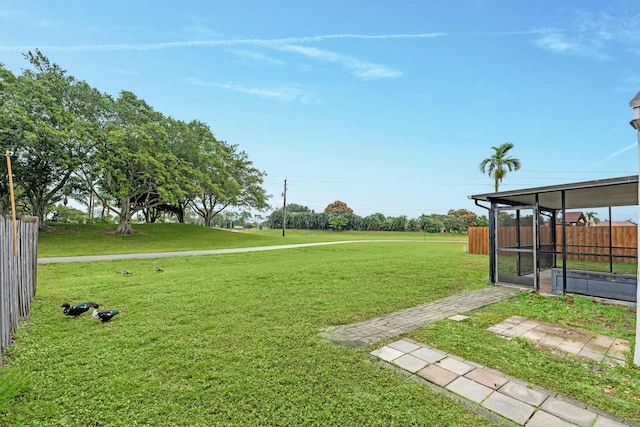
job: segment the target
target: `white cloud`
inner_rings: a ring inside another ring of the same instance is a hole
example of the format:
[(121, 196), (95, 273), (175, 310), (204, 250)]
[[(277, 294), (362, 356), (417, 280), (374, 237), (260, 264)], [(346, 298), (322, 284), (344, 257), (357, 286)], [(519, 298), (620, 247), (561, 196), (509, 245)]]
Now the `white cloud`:
[(276, 59), (272, 58), (259, 52), (248, 50), (230, 50), (231, 53), (238, 56), (250, 59), (254, 61), (271, 65), (284, 65), (286, 62)]
[(200, 86), (223, 89), (257, 97), (265, 99), (274, 100), (284, 102), (296, 102), (306, 103), (310, 101), (312, 94), (294, 85), (283, 86), (271, 88), (263, 88), (247, 87), (242, 85), (238, 85), (214, 82), (207, 82), (192, 78), (187, 80), (189, 83)]
[[(0, 51), (23, 52), (36, 47), (43, 51), (89, 52), (112, 51), (149, 51), (166, 49), (224, 47), (237, 47), (246, 46), (254, 49), (229, 49), (233, 54), (275, 65), (281, 65), (285, 62), (257, 51), (261, 48), (291, 52), (314, 60), (338, 64), (350, 71), (353, 75), (363, 80), (375, 80), (400, 77), (402, 72), (387, 66), (373, 63), (346, 55), (303, 45), (332, 40), (348, 39), (375, 40), (423, 39), (445, 36), (443, 33), (419, 33), (417, 34), (385, 34), (375, 35), (353, 34), (329, 34), (305, 37), (290, 37), (274, 39), (238, 39), (216, 40), (196, 40), (160, 43), (83, 45), (69, 46), (0, 46)], [(258, 89), (242, 86), (224, 85), (218, 84), (217, 87), (271, 99), (290, 100), (296, 99), (301, 100), (307, 98), (300, 93), (300, 88), (288, 87), (274, 90), (268, 89)]]
[(601, 60), (610, 58), (613, 50), (620, 47), (628, 51), (635, 52), (640, 52), (640, 14), (613, 16), (607, 13), (597, 13), (578, 11), (566, 25), (561, 29), (546, 30), (541, 36), (533, 40), (534, 44), (544, 49), (560, 53), (566, 53)]
[(137, 71), (133, 70), (115, 69), (111, 69), (111, 71), (117, 74), (128, 76), (137, 75), (141, 74)]
[(562, 52), (574, 50), (577, 48), (576, 44), (568, 40), (563, 33), (555, 33), (553, 34), (547, 34), (541, 37), (534, 41), (535, 44), (543, 48), (554, 51), (558, 52)]
[[(402, 72), (385, 66), (364, 61), (349, 56), (315, 48), (301, 45), (322, 42), (327, 40), (346, 39), (379, 40), (412, 39), (422, 39), (440, 37), (444, 36), (444, 33), (420, 33), (416, 34), (394, 34), (372, 35), (350, 34), (335, 34), (304, 37), (293, 37), (274, 39), (239, 39), (217, 40), (195, 40), (179, 42), (154, 43), (146, 44), (117, 44), (62, 46), (0, 46), (0, 51), (22, 52), (36, 47), (44, 51), (52, 50), (78, 52), (101, 51), (146, 51), (192, 47), (220, 47), (247, 46), (277, 49), (297, 53), (316, 60), (340, 64), (351, 71), (356, 76), (365, 80), (372, 80), (386, 78), (393, 78), (401, 76)], [(263, 54), (246, 50), (236, 50), (235, 54), (242, 55), (274, 64), (279, 64), (278, 60), (269, 57)]]
[(316, 60), (335, 63), (338, 63), (351, 70), (357, 76), (363, 79), (368, 80), (396, 77), (402, 76), (401, 72), (387, 67), (362, 61), (349, 56), (339, 54), (332, 52), (310, 47), (286, 44), (288, 45), (279, 46), (278, 49), (299, 54)]
[(306, 37), (295, 37), (275, 39), (239, 39), (217, 40), (197, 40), (178, 42), (152, 43), (144, 44), (117, 44), (95, 45), (57, 46), (14, 46), (0, 45), (0, 51), (22, 51), (37, 48), (49, 50), (72, 51), (111, 51), (134, 50), (156, 50), (189, 47), (217, 47), (245, 45), (254, 46), (271, 47), (297, 43), (301, 44), (319, 42), (332, 39), (350, 38), (370, 40), (385, 39), (428, 38), (439, 37), (445, 35), (442, 33), (432, 33), (428, 34), (401, 34), (379, 35), (338, 34), (332, 35), (322, 35)]
[(607, 52), (605, 38), (610, 36), (597, 35), (599, 36), (581, 33), (570, 33), (558, 30), (558, 31), (543, 35), (533, 41), (536, 45), (544, 49), (559, 53), (565, 53), (600, 60), (610, 59), (611, 55)]

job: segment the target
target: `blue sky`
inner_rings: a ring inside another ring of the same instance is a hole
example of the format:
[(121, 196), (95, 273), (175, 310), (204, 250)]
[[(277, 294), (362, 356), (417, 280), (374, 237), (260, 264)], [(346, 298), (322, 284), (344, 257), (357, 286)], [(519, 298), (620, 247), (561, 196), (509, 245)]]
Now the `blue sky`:
[[(72, 75), (111, 95), (128, 89), (166, 115), (187, 121), (198, 119), (209, 124), (217, 138), (239, 146), (266, 176), (264, 183), (274, 206), (282, 206), (283, 181), (288, 180), (287, 200), (321, 212), (332, 201), (343, 200), (361, 217), (377, 212), (390, 216), (406, 215), (411, 218), (463, 208), (484, 214), (467, 196), (494, 191), (492, 179), (478, 171), (479, 162), (492, 154), (491, 147), (508, 141), (516, 145), (512, 152), (524, 166), (504, 179), (501, 191), (638, 174), (637, 134), (631, 127), (629, 102), (640, 89), (640, 3), (636, 0), (582, 1), (432, 1), (428, 0), (303, 2), (299, 1), (111, 1), (107, 2), (7, 0), (0, 11), (0, 62), (16, 73), (28, 66), (21, 53), (37, 48)], [(618, 209), (618, 219), (637, 218), (637, 208)]]

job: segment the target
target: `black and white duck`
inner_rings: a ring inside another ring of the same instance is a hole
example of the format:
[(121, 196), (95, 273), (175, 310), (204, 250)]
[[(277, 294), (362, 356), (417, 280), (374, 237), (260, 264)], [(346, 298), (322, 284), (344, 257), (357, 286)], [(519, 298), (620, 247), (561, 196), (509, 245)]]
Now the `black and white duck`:
[(65, 302), (60, 307), (64, 307), (63, 314), (76, 318), (80, 315), (87, 311), (92, 307), (97, 304), (94, 302), (84, 302), (71, 305)]
[(119, 310), (98, 310), (99, 306), (100, 305), (94, 303), (92, 307), (94, 308), (92, 315), (93, 318), (99, 320), (104, 323), (105, 322), (109, 322), (115, 315), (119, 314)]

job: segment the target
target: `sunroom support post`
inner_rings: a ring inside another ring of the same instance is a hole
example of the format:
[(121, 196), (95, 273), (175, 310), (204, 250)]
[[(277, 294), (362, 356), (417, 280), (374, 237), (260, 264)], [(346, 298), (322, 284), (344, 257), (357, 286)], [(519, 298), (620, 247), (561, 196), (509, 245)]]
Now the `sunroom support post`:
[(609, 235), (609, 268), (610, 266), (609, 272), (613, 274), (613, 246), (612, 231), (613, 233), (612, 224), (612, 207), (610, 206), (608, 207), (609, 221), (608, 233)]
[(566, 295), (567, 285), (567, 251), (566, 228), (566, 195), (564, 189), (561, 192), (561, 199), (562, 221), (562, 263), (563, 261), (562, 270), (563, 274), (562, 287), (562, 296)]
[(540, 220), (539, 207), (539, 196), (536, 192), (535, 199), (535, 205), (533, 215), (534, 216), (533, 221), (534, 232), (533, 235), (534, 240), (533, 243), (533, 262), (534, 274), (535, 290), (538, 294), (540, 290), (539, 252), (540, 250), (540, 225), (539, 218)]
[(489, 210), (489, 274), (490, 282), (495, 285), (497, 282), (497, 271), (495, 261), (497, 256), (496, 251), (496, 242), (497, 236), (496, 217), (495, 212), (496, 206), (493, 201)]

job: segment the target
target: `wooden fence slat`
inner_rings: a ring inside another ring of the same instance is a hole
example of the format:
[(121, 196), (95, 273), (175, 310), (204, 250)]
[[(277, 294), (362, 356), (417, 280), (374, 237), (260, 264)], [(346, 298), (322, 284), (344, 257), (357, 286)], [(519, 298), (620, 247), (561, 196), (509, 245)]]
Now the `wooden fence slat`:
[(16, 257), (13, 250), (14, 240), (12, 222), (10, 218), (0, 215), (0, 355), (4, 354), (4, 349), (11, 341), (11, 332), (17, 329), (20, 318), (28, 315), (31, 301), (35, 295), (37, 283), (37, 250), (38, 228), (37, 218), (27, 217), (20, 217), (17, 226), (16, 242), (18, 251)]
[[(576, 260), (604, 262), (609, 262), (609, 227), (604, 227), (566, 226), (568, 251), (572, 252), (593, 253), (602, 254), (602, 256), (568, 255), (568, 260)], [(611, 251), (614, 255), (637, 256), (637, 246), (638, 238), (637, 227), (623, 226), (613, 226), (611, 233), (611, 244), (615, 248)], [(489, 238), (488, 227), (470, 227), (468, 231), (468, 239), (469, 253), (489, 255)], [(516, 246), (516, 226), (499, 227), (498, 241), (501, 246)], [(531, 245), (532, 227), (520, 227), (522, 246)], [(556, 230), (558, 243), (557, 241), (556, 252), (561, 252), (561, 246), (562, 226), (557, 226)], [(636, 263), (638, 259), (630, 258), (614, 258), (615, 263)], [(584, 247), (585, 245), (594, 247)]]

